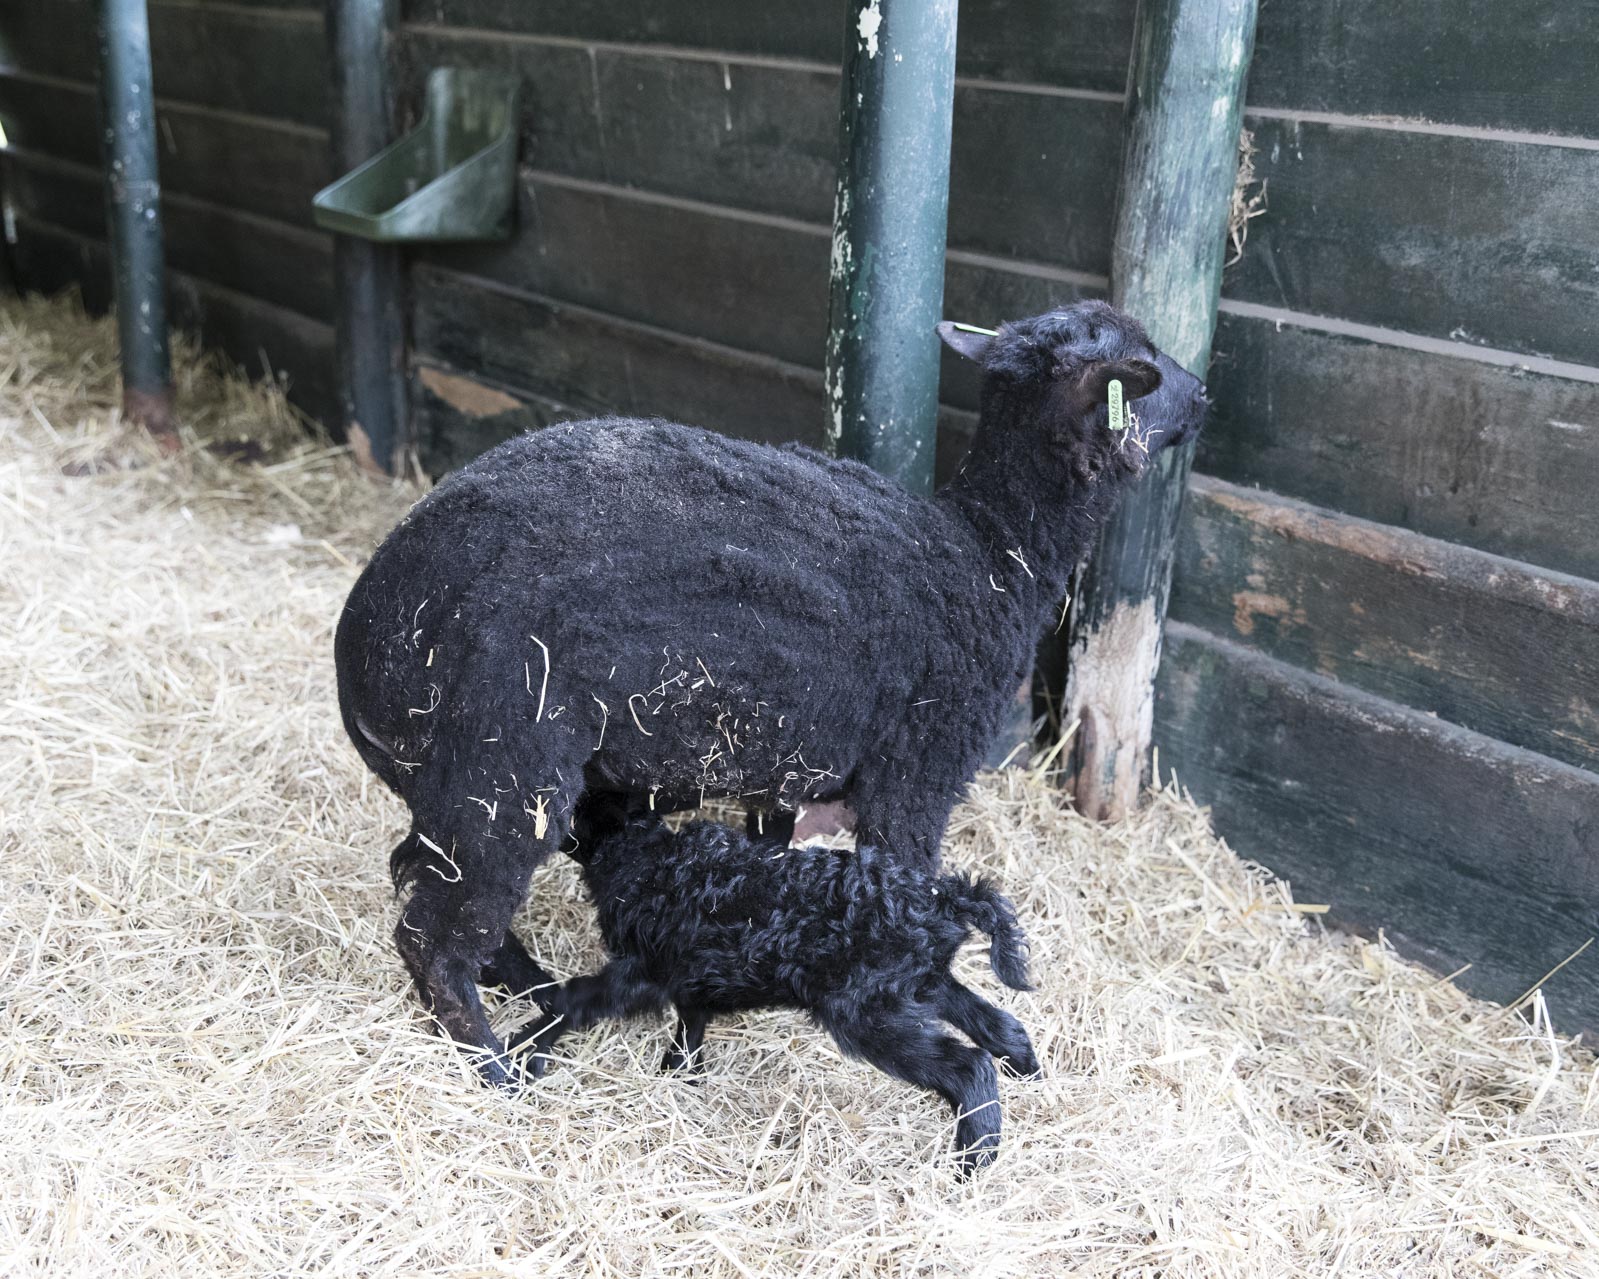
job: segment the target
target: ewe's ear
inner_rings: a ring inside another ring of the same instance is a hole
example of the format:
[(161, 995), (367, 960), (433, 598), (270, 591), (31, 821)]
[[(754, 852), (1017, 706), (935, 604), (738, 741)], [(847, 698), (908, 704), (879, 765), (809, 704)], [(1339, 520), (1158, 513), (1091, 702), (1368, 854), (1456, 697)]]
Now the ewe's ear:
[(990, 331), (948, 321), (942, 321), (937, 326), (937, 333), (945, 345), (964, 357), (980, 364), (984, 363), (988, 350), (996, 334)]
[(1155, 364), (1140, 359), (1101, 362), (1091, 365), (1081, 376), (1077, 389), (1087, 404), (1105, 403), (1108, 398), (1108, 386), (1113, 379), (1122, 381), (1124, 399), (1130, 401), (1146, 396), (1158, 388), (1162, 380), (1161, 372)]

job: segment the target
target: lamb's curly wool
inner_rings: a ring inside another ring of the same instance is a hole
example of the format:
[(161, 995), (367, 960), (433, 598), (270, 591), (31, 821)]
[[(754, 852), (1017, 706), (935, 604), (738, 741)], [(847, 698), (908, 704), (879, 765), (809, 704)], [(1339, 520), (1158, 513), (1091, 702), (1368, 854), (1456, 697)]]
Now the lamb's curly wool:
[[(489, 1080), (510, 1078), (474, 985), (480, 978), (527, 990), (549, 980), (507, 930), (534, 867), (562, 842), (585, 789), (647, 794), (662, 811), (729, 794), (767, 812), (818, 799), (847, 799), (861, 838), (891, 856), (932, 864), (949, 811), (981, 761), (1090, 534), (1152, 450), (1197, 430), (1205, 405), (1199, 381), (1156, 352), (1139, 325), (1099, 302), (1004, 326), (996, 338), (946, 330), (946, 340), (986, 366), (980, 423), (961, 472), (931, 500), (912, 495), (863, 466), (800, 448), (774, 449), (660, 421), (608, 419), (550, 427), (504, 443), (440, 484), (383, 543), (351, 592), (335, 644), (344, 724), (369, 766), (409, 804), (415, 825), (392, 857), (397, 880), (415, 888), (395, 937), (425, 1001), (456, 1041), (480, 1047)], [(1139, 404), (1140, 438), (1107, 429), (1106, 386), (1115, 377)]]
[[(844, 1052), (940, 1094), (955, 1110), (963, 1173), (989, 1162), (997, 1150), (1001, 1121), (993, 1056), (1013, 1075), (1034, 1076), (1040, 1070), (1029, 1036), (1018, 1021), (952, 977), (949, 965), (973, 929), (991, 937), (990, 962), (996, 976), (1014, 989), (1028, 989), (1024, 937), (1011, 904), (986, 880), (933, 871), (866, 846), (857, 853), (811, 848), (789, 849), (780, 838), (752, 838), (713, 822), (695, 822), (676, 833), (649, 813), (625, 820), (622, 804), (586, 798), (575, 825), (577, 859), (611, 959), (598, 973), (571, 980), (547, 995), (551, 1013), (512, 1038), (510, 1051), (528, 1045), (536, 1076), (560, 1036), (604, 1020), (675, 1007), (680, 1021), (663, 1068), (697, 1067), (707, 1020), (713, 1015), (771, 1007), (802, 1008), (831, 1034)], [(943, 1030), (946, 1021), (964, 1033), (977, 1047)]]

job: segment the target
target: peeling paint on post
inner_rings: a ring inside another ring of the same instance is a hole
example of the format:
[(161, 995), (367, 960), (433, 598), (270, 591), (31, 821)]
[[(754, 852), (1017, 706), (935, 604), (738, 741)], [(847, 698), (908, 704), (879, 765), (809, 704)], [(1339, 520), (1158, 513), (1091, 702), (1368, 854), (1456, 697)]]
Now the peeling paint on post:
[[(403, 469), (409, 440), (405, 372), (402, 259), (398, 247), (335, 236), (336, 342), (344, 426), (355, 457), (367, 469), (395, 474)], [(399, 21), (399, 0), (326, 0), (326, 27), (332, 67), (332, 144), (335, 173), (348, 173), (391, 142), (392, 104), (389, 72), (391, 43)]]
[[(1204, 377), (1216, 320), (1230, 196), (1234, 186), (1245, 83), (1254, 40), (1257, 0), (1140, 0), (1129, 78), (1121, 184), (1114, 230), (1111, 299), (1144, 323), (1157, 345), (1188, 370)], [(1070, 784), (1080, 811), (1099, 820), (1117, 820), (1133, 810), (1149, 775), (1155, 676), (1171, 579), (1176, 529), (1194, 448), (1165, 450), (1107, 525), (1080, 577), (1072, 606), (1064, 721), (1081, 723), (1070, 760)]]
[(917, 493), (932, 490), (940, 349), (933, 329), (941, 318), (958, 0), (851, 0), (846, 19), (839, 163), (830, 272), (830, 328), (826, 355), (827, 439), (830, 450), (865, 461)]
[(145, 0), (100, 0), (97, 27), (100, 61), (100, 86), (110, 239), (122, 375), (124, 417), (140, 423), (158, 437), (172, 437), (172, 388), (165, 301), (165, 266), (148, 21)]

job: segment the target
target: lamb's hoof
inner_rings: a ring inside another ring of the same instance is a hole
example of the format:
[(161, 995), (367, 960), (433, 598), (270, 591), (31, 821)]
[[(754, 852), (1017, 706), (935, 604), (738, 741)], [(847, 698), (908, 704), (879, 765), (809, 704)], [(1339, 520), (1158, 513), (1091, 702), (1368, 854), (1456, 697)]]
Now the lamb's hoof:
[(1029, 1051), (1024, 1054), (1002, 1056), (999, 1060), (999, 1064), (1004, 1073), (1015, 1078), (1035, 1081), (1042, 1078), (1042, 1070), (1039, 1062), (1033, 1052)]
[(552, 1061), (551, 1050), (565, 1029), (564, 1019), (558, 1015), (552, 1018), (539, 1018), (525, 1025), (507, 1041), (507, 1054), (517, 1065), (518, 1072), (524, 1079), (534, 1081), (542, 1079)]

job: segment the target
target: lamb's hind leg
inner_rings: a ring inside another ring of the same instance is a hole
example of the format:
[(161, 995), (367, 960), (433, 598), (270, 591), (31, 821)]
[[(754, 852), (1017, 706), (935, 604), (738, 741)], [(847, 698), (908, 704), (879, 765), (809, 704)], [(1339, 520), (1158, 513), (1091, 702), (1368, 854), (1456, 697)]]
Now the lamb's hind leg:
[[(488, 1084), (508, 1089), (518, 1082), (503, 1047), (487, 1021), (477, 986), (482, 971), (502, 954), (511, 919), (523, 900), (531, 872), (565, 836), (564, 823), (549, 815), (538, 834), (510, 829), (449, 835), (444, 822), (425, 830), (420, 814), (412, 834), (395, 854), (397, 878), (414, 888), (395, 929), (395, 941), (422, 1001), (451, 1039), (474, 1056), (477, 1069)], [(540, 968), (534, 985), (543, 985), (548, 976)], [(449, 816), (460, 825), (459, 810)]]
[(978, 1046), (999, 1060), (1001, 1067), (1014, 1076), (1035, 1079), (1041, 1072), (1028, 1032), (1016, 1018), (975, 993), (954, 978), (949, 976), (936, 992), (935, 1001), (941, 1016), (968, 1036)]
[(1001, 1123), (995, 1067), (989, 1056), (940, 1029), (938, 1011), (932, 1006), (915, 1003), (861, 1014), (847, 1006), (819, 1011), (818, 1018), (847, 1054), (864, 1059), (890, 1075), (938, 1092), (952, 1107), (957, 1117), (956, 1138), (960, 1174), (963, 1178), (992, 1161), (998, 1150)]

